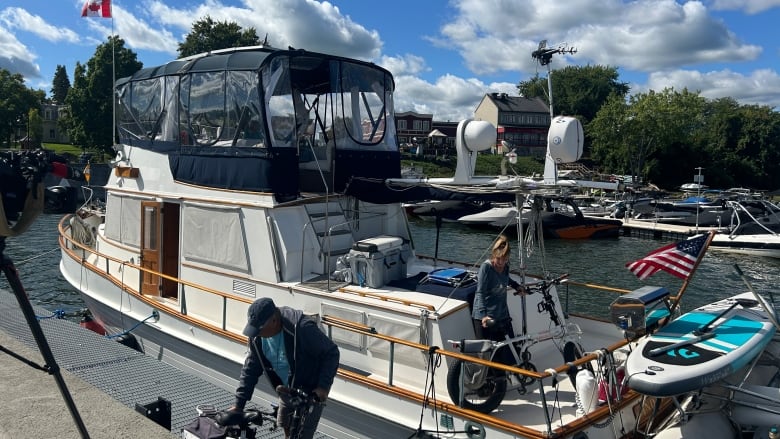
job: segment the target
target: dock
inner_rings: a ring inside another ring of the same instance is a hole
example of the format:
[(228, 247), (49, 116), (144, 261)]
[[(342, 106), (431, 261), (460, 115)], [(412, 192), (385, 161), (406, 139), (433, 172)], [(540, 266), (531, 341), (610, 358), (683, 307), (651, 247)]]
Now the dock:
[(708, 233), (713, 230), (720, 230), (723, 228), (711, 227), (701, 227), (676, 225), (647, 221), (624, 219), (621, 228), (621, 236), (629, 236), (650, 239), (654, 239), (676, 241), (685, 239), (698, 234)]
[[(233, 393), (82, 327), (73, 321), (52, 317), (52, 313), (34, 305), (34, 310), (77, 411), (90, 438), (154, 438), (181, 437), (181, 429), (197, 416), (196, 405), (211, 404), (218, 409), (228, 408), (234, 401)], [(0, 388), (4, 409), (0, 422), (0, 437), (73, 438), (82, 437), (53, 375), (33, 365), (46, 366), (27, 322), (13, 292), (0, 290)], [(271, 430), (265, 424), (258, 432), (258, 438), (284, 438), (282, 429)], [(166, 415), (162, 400), (170, 403), (170, 415)], [(318, 438), (330, 437), (320, 433)]]

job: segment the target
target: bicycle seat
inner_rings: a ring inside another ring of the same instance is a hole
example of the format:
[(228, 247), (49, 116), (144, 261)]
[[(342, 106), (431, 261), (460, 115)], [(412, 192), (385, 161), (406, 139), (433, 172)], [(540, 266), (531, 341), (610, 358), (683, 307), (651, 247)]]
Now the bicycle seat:
[(214, 416), (214, 420), (221, 426), (235, 426), (243, 428), (256, 421), (260, 417), (260, 413), (255, 410), (248, 410), (244, 411), (234, 410), (225, 410), (219, 412)]

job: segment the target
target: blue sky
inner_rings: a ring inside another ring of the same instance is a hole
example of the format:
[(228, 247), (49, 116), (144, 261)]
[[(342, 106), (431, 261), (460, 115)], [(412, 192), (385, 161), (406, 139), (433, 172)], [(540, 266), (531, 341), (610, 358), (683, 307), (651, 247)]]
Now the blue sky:
[(80, 17), (84, 0), (0, 0), (0, 67), (24, 75), (28, 86), (49, 92), (56, 65), (64, 65), (71, 80), (76, 62), (86, 63), (113, 30), (148, 68), (176, 58), (176, 49), (195, 21), (207, 15), (218, 21), (233, 21), (245, 28), (254, 27), (262, 38), (267, 32), (270, 43), (277, 47), (293, 47), (365, 59), (388, 68), (396, 76), (396, 110), (432, 113), (436, 120), (458, 120), (471, 116), (484, 93), (497, 92), (516, 94), (516, 84), (538, 73), (546, 77), (546, 68), (535, 63), (531, 53), (542, 39), (552, 46), (563, 44), (577, 49), (576, 54), (553, 57), (553, 70), (569, 65), (608, 65), (618, 67), (621, 81), (629, 83), (632, 93), (668, 88), (696, 90), (709, 99), (730, 96), (745, 104), (757, 104), (780, 108), (780, 0), (708, 0), (683, 2), (671, 0), (568, 0), (562, 3), (545, 0), (397, 0), (390, 2), (355, 0), (324, 2), (309, 0), (113, 0), (113, 19)]

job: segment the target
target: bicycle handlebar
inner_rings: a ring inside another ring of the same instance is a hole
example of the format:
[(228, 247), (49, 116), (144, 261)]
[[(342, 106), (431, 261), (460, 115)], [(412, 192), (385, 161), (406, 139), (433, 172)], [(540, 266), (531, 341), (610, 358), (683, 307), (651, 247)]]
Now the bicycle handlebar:
[(568, 272), (556, 278), (551, 280), (542, 280), (533, 284), (525, 285), (524, 286), (527, 290), (532, 291), (528, 294), (532, 294), (536, 292), (541, 292), (545, 295), (553, 285), (559, 285), (563, 281), (569, 277)]
[(320, 400), (316, 393), (307, 393), (300, 389), (280, 385), (276, 387), (276, 391), (280, 398), (287, 404), (293, 406), (297, 406), (305, 404), (310, 404), (320, 402)]

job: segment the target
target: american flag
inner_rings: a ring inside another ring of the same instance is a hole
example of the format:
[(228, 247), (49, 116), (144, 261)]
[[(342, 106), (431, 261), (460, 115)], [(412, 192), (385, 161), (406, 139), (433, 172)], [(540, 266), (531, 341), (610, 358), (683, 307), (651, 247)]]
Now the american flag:
[(659, 248), (643, 258), (636, 261), (627, 263), (626, 267), (634, 273), (640, 279), (644, 279), (654, 274), (660, 270), (664, 270), (677, 277), (684, 279), (690, 275), (703, 251), (709, 235), (699, 235), (688, 239)]

